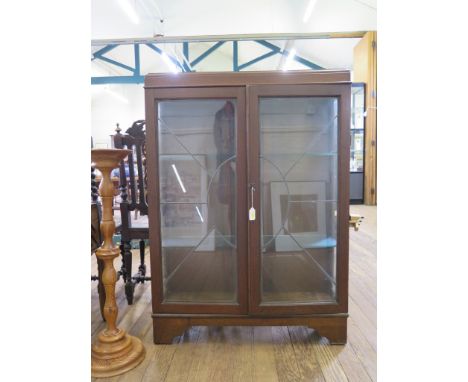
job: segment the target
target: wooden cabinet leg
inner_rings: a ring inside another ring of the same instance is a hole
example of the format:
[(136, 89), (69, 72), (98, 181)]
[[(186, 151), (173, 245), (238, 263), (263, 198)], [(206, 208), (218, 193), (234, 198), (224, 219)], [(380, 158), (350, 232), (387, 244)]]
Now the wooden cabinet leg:
[(312, 321), (309, 325), (310, 328), (316, 330), (320, 336), (325, 337), (329, 340), (330, 344), (346, 344), (347, 340), (347, 322), (346, 318), (339, 318), (335, 319), (328, 319), (327, 321), (317, 320)]
[(182, 335), (190, 326), (190, 323), (188, 319), (180, 318), (161, 318), (153, 317), (153, 335), (155, 344), (171, 344), (174, 337)]

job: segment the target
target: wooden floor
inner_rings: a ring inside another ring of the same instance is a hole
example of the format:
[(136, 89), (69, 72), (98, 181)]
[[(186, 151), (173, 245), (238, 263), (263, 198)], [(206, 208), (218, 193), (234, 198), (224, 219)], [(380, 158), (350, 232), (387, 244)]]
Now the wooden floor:
[[(351, 206), (351, 213), (361, 214), (365, 218), (358, 232), (350, 229), (350, 265), (348, 342), (345, 346), (329, 345), (328, 341), (306, 327), (193, 327), (171, 345), (154, 345), (152, 341), (151, 302), (150, 283), (136, 286), (134, 305), (127, 305), (121, 280), (117, 285), (116, 292), (119, 311), (118, 326), (143, 340), (147, 352), (145, 360), (135, 369), (119, 377), (101, 379), (97, 381), (208, 381), (212, 382), (227, 381), (376, 381), (376, 207), (364, 206)], [(91, 316), (93, 337), (106, 326), (100, 316), (96, 283), (91, 284), (92, 311)], [(96, 264), (93, 256), (92, 271), (96, 274)], [(137, 252), (133, 269), (137, 269)]]

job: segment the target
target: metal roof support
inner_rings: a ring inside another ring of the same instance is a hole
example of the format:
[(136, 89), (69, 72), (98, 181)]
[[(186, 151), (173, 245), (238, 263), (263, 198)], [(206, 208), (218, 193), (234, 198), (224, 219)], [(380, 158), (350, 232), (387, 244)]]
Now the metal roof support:
[(140, 49), (139, 44), (134, 44), (134, 56), (135, 68), (134, 75), (136, 76), (140, 76)]
[[(294, 60), (314, 70), (319, 70), (326, 69), (304, 58), (297, 55), (295, 55), (294, 58)], [(289, 52), (287, 51), (283, 51), (284, 53), (282, 54), (289, 54)]]
[(239, 71), (238, 58), (238, 41), (233, 41), (233, 70), (234, 72), (238, 72)]
[(117, 47), (119, 45), (108, 45), (103, 48), (95, 52), (91, 60), (98, 59), (116, 66), (120, 67), (129, 71), (133, 73), (135, 73), (135, 69), (129, 66), (117, 61), (104, 56), (105, 53), (107, 53)]
[[(290, 50), (288, 44), (284, 49), (266, 40), (285, 40), (290, 41), (300, 39), (322, 39), (345, 38), (361, 38), (365, 32), (335, 32), (331, 33), (278, 34), (238, 35), (210, 36), (186, 36), (160, 37), (137, 39), (103, 40), (92, 40), (92, 46), (104, 46), (94, 53), (91, 60), (98, 59), (129, 71), (133, 75), (125, 76), (91, 77), (91, 84), (119, 84), (140, 83), (144, 82), (144, 77), (141, 72), (141, 66), (140, 45), (144, 44), (159, 54), (166, 54), (173, 63), (183, 71), (188, 72), (192, 71), (194, 67), (209, 56), (226, 42), (232, 41), (233, 46), (232, 65), (232, 71), (237, 72), (243, 70), (256, 63), (278, 54), (285, 56), (289, 55)], [(239, 64), (239, 41), (252, 41), (269, 49), (270, 51), (242, 64)], [(107, 57), (104, 55), (119, 46), (132, 44), (134, 48), (134, 68), (116, 60)], [(182, 43), (183, 58), (181, 62), (173, 55), (165, 53), (162, 49), (154, 44), (169, 43)], [(214, 42), (214, 44), (195, 59), (190, 62), (190, 44), (199, 42)], [(313, 70), (325, 69), (319, 65), (296, 54), (294, 60)]]
[(196, 59), (189, 63), (193, 67), (199, 63), (201, 61), (207, 57), (214, 51), (224, 44), (225, 41), (219, 41), (212, 46), (203, 53), (199, 55)]
[[(255, 63), (265, 59), (278, 53), (281, 53), (281, 49), (278, 47), (272, 46), (274, 47), (267, 46), (271, 51), (256, 58), (252, 60), (238, 66), (238, 69), (241, 70)], [(255, 41), (258, 42), (260, 41)]]
[(134, 75), (132, 76), (116, 76), (96, 77), (92, 77), (91, 80), (91, 84), (93, 85), (112, 84), (137, 84), (144, 83), (144, 76), (140, 75), (138, 76)]
[(185, 41), (183, 43), (183, 48), (184, 64), (183, 62), (184, 71), (188, 72), (192, 71), (191, 70), (188, 64), (190, 62), (189, 57), (189, 42)]
[(183, 71), (184, 71), (184, 68), (182, 64), (174, 57), (164, 52), (158, 47), (154, 45), (151, 43), (144, 44), (161, 55), (164, 53), (166, 54), (173, 63)]
[(94, 53), (93, 56), (92, 60), (97, 57), (100, 56), (101, 56), (106, 53), (117, 47), (119, 45), (113, 44), (109, 44)]
[(95, 55), (95, 59), (98, 59), (116, 66), (120, 67), (129, 71), (133, 73), (135, 72), (135, 69), (122, 63), (106, 57), (104, 56), (100, 56), (96, 57)]
[[(104, 56), (104, 54), (119, 46), (117, 45), (108, 45), (93, 54), (92, 60), (97, 59), (101, 60), (129, 71), (134, 75), (130, 76), (117, 76), (95, 77), (91, 77), (91, 84), (136, 84), (144, 82), (144, 78), (141, 74), (140, 47), (140, 43), (134, 43), (134, 68), (117, 61)], [(184, 66), (174, 57), (166, 53), (169, 58), (175, 65), (185, 71), (185, 64)], [(159, 54), (163, 54), (163, 51), (159, 48), (151, 43), (147, 43), (146, 45), (155, 51)]]
[[(294, 60), (314, 70), (319, 70), (324, 69), (324, 68), (304, 58), (297, 55), (295, 55)], [(271, 49), (272, 50), (274, 50), (283, 55), (289, 55), (289, 51), (287, 50), (281, 50), (281, 48), (271, 43), (264, 40), (256, 40), (257, 43), (261, 45)]]
[[(134, 79), (140, 76), (140, 67), (139, 52), (139, 48), (138, 44), (134, 44), (135, 64), (135, 69), (129, 66), (117, 61), (104, 56), (105, 53), (107, 53), (117, 47), (119, 45), (108, 45), (101, 49), (97, 51), (93, 54), (92, 60), (97, 59), (106, 62), (124, 69), (129, 71), (134, 75), (130, 76), (117, 76), (95, 77), (91, 77), (91, 84), (100, 84), (123, 83), (139, 83), (137, 82), (128, 82), (128, 78)], [(118, 77), (122, 77), (126, 80), (117, 80)]]
[(273, 51), (271, 51), (248, 62), (240, 65), (238, 66), (239, 70), (241, 70), (255, 63), (265, 59), (278, 53), (279, 52)]

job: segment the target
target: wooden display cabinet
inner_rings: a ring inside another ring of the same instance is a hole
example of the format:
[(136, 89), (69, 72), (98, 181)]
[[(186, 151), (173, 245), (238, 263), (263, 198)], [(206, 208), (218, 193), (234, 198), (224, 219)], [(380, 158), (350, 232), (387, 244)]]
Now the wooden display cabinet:
[(173, 74), (149, 74), (145, 79), (149, 211), (154, 343), (167, 343), (193, 325), (303, 325), (314, 329), (334, 343), (345, 343), (348, 311), (348, 264), (350, 76), (348, 71), (317, 71), (309, 72), (183, 73)]

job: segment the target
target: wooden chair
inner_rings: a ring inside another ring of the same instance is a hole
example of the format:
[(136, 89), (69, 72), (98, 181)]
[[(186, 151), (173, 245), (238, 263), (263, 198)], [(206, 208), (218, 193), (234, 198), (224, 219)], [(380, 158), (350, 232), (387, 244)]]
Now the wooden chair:
[[(102, 245), (102, 238), (100, 229), (101, 215), (101, 206), (98, 200), (98, 188), (96, 182), (96, 176), (94, 172), (94, 167), (91, 167), (91, 255), (93, 255), (97, 249)], [(91, 276), (91, 281), (98, 281), (98, 287), (97, 285), (101, 315), (104, 320), (103, 308), (104, 310), (105, 296), (105, 292), (102, 280), (103, 264), (101, 260), (97, 259), (98, 269), (98, 275)]]
[[(141, 218), (148, 216), (148, 207), (146, 199), (146, 153), (145, 140), (146, 136), (144, 120), (138, 120), (128, 129), (125, 134), (121, 134), (121, 130), (117, 124), (116, 134), (113, 137), (113, 143), (115, 148), (123, 149), (126, 148), (132, 150), (126, 161), (122, 161), (119, 168), (120, 186), (120, 207), (121, 223), (117, 226), (116, 230), (121, 236), (121, 243), (120, 247), (122, 258), (122, 267), (119, 273), (123, 278), (125, 282), (125, 291), (128, 303), (133, 304), (134, 289), (136, 284), (151, 280), (146, 276), (145, 253), (145, 240), (149, 239), (149, 231), (147, 219), (139, 219), (141, 223), (137, 223), (131, 219), (132, 212), (138, 212)], [(132, 276), (132, 261), (131, 240), (139, 240), (140, 262), (137, 273)]]

